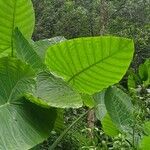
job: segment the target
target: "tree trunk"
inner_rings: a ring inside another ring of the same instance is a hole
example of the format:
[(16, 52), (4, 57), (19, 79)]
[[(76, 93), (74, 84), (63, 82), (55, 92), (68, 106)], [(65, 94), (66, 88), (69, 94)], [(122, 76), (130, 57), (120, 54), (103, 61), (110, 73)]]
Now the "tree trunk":
[(100, 5), (100, 35), (104, 35), (106, 33), (106, 29), (108, 21), (108, 5), (106, 0), (101, 0)]

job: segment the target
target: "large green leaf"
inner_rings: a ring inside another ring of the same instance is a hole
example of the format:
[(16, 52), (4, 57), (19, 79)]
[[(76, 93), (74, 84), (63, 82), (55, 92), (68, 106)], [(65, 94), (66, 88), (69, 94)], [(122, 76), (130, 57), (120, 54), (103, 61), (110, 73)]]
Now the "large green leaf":
[(34, 73), (30, 67), (20, 61), (13, 58), (9, 58), (5, 57), (7, 58), (1, 58), (0, 61), (0, 149), (5, 150), (26, 150), (31, 148), (41, 142), (48, 137), (49, 134), (52, 129), (56, 115), (55, 110), (49, 109), (45, 109), (36, 105), (35, 104), (28, 101), (23, 98), (20, 98), (23, 94), (32, 90), (32, 87), (34, 82), (33, 77), (34, 77)]
[(117, 126), (119, 128), (123, 131), (129, 131), (133, 125), (134, 118), (133, 115), (133, 106), (131, 102), (131, 98), (125, 93), (121, 90), (116, 87), (109, 87), (106, 92), (105, 95), (105, 102), (106, 108), (112, 120)]
[(13, 30), (16, 28), (14, 27), (18, 27), (26, 38), (31, 38), (32, 33), (34, 28), (34, 13), (31, 0), (0, 0), (0, 52), (1, 56), (3, 55), (10, 54), (10, 53), (14, 46), (13, 41)]
[(63, 108), (78, 108), (82, 106), (82, 100), (80, 94), (79, 94), (66, 83), (60, 78), (58, 78), (47, 72), (42, 72), (38, 74), (37, 81), (36, 85), (35, 90), (32, 94), (31, 92), (27, 94), (26, 93), (26, 98), (30, 100), (31, 101), (35, 102), (41, 106), (46, 107), (50, 107), (50, 106), (54, 107)]
[(23, 61), (31, 65), (32, 67), (33, 68), (38, 71), (40, 71), (46, 68), (46, 67), (41, 58), (36, 52), (32, 46), (25, 38), (20, 31), (16, 28), (15, 31), (15, 43), (17, 55), (18, 58)]
[(96, 37), (80, 38), (66, 41), (49, 47), (46, 57), (46, 63), (51, 71), (61, 76), (72, 85), (81, 92), (87, 93), (88, 94), (92, 94), (105, 88), (113, 84), (118, 82), (123, 76), (128, 68), (132, 58), (134, 49), (133, 41), (128, 39), (108, 36), (102, 37)]

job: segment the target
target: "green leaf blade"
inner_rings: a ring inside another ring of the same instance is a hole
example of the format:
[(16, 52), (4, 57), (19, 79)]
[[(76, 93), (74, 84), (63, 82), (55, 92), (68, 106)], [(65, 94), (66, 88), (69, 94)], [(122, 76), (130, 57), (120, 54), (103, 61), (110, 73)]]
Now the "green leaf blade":
[(118, 82), (123, 76), (128, 68), (131, 61), (133, 55), (134, 47), (132, 40), (121, 38), (111, 37), (106, 37), (83, 38), (69, 40), (65, 42), (62, 42), (53, 46), (49, 47), (46, 57), (46, 63), (51, 71), (63, 77), (67, 81), (74, 87), (83, 93), (92, 94), (101, 90), (113, 84)]
[(0, 149), (15, 149), (20, 150), (18, 149), (26, 150), (31, 148), (47, 139), (53, 127), (54, 122), (56, 115), (56, 113), (54, 109), (45, 109), (38, 106), (25, 100), (23, 100), (21, 105), (10, 104), (3, 106), (5, 107), (0, 107), (0, 118), (1, 122), (0, 135)]
[(113, 137), (118, 135), (120, 133), (118, 129), (115, 124), (114, 124), (112, 120), (108, 114), (108, 112), (102, 120), (102, 127), (105, 133), (108, 135)]
[(46, 139), (49, 135), (53, 127), (56, 117), (56, 113), (55, 109), (46, 109), (38, 106), (28, 101), (24, 98), (21, 97), (27, 92), (31, 92), (34, 84), (35, 84), (34, 80), (35, 74), (31, 67), (30, 67), (19, 60), (14, 58), (9, 58), (5, 57), (0, 59), (0, 92), (0, 121), (1, 119), (0, 126), (0, 149), (7, 149), (17, 150), (21, 149), (24, 150), (29, 149), (40, 143)]
[(132, 130), (133, 123), (134, 119), (133, 114), (133, 108), (130, 97), (121, 90), (116, 87), (109, 87), (106, 92), (105, 95), (105, 102), (106, 108), (112, 120), (117, 126), (119, 129), (125, 132), (129, 130)]
[(11, 102), (15, 101), (23, 95), (22, 93), (24, 93), (30, 91), (31, 91), (34, 81), (33, 79), (35, 75), (34, 72), (29, 66), (14, 58), (11, 58), (5, 57), (0, 59), (0, 96), (0, 104), (4, 103)]
[(40, 71), (46, 69), (46, 67), (39, 55), (38, 55), (34, 49), (30, 44), (25, 38), (22, 34), (18, 29), (17, 27), (15, 30), (15, 37), (14, 35), (15, 40), (15, 44), (16, 48), (17, 56), (20, 60), (26, 63), (30, 64), (31, 67), (37, 71)]
[(25, 36), (27, 39), (31, 38), (33, 32), (35, 21), (34, 12), (31, 0), (1, 0), (0, 3), (0, 20), (1, 24), (0, 29), (0, 52), (1, 56), (6, 56), (11, 53), (11, 49), (12, 51), (14, 47), (13, 36), (13, 29), (14, 31), (15, 27), (18, 27)]
[(33, 93), (29, 93), (30, 95), (26, 98), (29, 98), (30, 101), (35, 101), (41, 105), (41, 104), (46, 107), (50, 107), (65, 108), (78, 108), (82, 106), (83, 105), (82, 100), (80, 94), (73, 89), (66, 83), (60, 78), (58, 78), (47, 72), (41, 72), (40, 74), (39, 72), (37, 79), (36, 88), (34, 92)]

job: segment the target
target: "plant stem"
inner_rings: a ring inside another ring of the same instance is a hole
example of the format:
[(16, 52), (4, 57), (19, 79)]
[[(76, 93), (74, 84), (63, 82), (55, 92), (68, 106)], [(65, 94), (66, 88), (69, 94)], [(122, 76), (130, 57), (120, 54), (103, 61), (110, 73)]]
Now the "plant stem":
[(54, 150), (56, 147), (67, 133), (75, 124), (87, 114), (88, 114), (89, 111), (91, 111), (91, 109), (87, 111), (74, 121), (69, 127), (64, 130), (56, 140), (49, 148), (49, 150)]
[(93, 132), (95, 121), (95, 117), (94, 110), (90, 110), (88, 113), (87, 120), (88, 129), (89, 128), (92, 130), (89, 130), (89, 137), (91, 140), (92, 142), (94, 137)]

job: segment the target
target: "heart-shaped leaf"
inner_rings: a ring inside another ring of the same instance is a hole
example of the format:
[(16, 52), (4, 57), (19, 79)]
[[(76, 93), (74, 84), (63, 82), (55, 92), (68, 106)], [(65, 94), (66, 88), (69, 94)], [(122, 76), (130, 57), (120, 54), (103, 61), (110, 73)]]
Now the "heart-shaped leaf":
[(0, 61), (0, 149), (11, 150), (26, 150), (31, 148), (40, 143), (47, 138), (48, 138), (50, 131), (52, 130), (55, 119), (56, 113), (54, 109), (45, 109), (30, 102), (23, 98), (21, 98), (24, 93), (29, 92), (32, 90), (34, 83), (34, 73), (32, 69), (27, 65), (16, 59), (12, 58), (1, 58)]
[(96, 37), (80, 38), (66, 41), (49, 47), (46, 57), (46, 63), (50, 70), (55, 73), (61, 76), (73, 86), (81, 92), (89, 94), (92, 94), (101, 90), (113, 84), (118, 82), (123, 76), (128, 68), (133, 56), (134, 46), (133, 41), (128, 39), (108, 36), (104, 37)]
[(26, 93), (26, 98), (35, 103), (39, 105), (44, 107), (48, 107), (53, 106), (51, 107), (66, 108), (78, 108), (82, 106), (82, 100), (80, 94), (73, 89), (65, 82), (60, 78), (58, 78), (47, 72), (42, 72), (38, 74), (37, 81), (36, 85), (35, 90), (32, 94), (30, 91), (27, 95)]
[(121, 90), (116, 87), (110, 87), (106, 90), (105, 97), (105, 102), (106, 108), (112, 120), (117, 126), (119, 129), (126, 132), (130, 130), (131, 129), (132, 131), (132, 127), (134, 123), (133, 110), (133, 106), (131, 102), (131, 98), (125, 93)]

